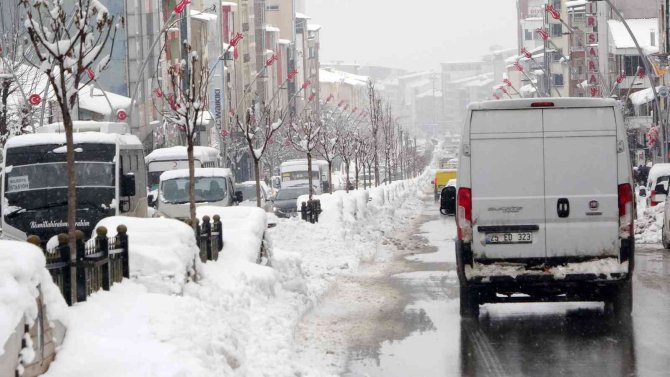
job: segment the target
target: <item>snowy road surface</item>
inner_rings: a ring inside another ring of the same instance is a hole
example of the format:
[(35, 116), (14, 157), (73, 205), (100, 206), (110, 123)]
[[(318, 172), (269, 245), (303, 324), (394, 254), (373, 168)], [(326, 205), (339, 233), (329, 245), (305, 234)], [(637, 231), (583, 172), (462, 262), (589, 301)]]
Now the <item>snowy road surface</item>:
[(621, 325), (607, 319), (601, 303), (500, 304), (484, 306), (478, 323), (460, 320), (453, 243), (455, 228), (453, 217), (441, 217), (432, 202), (426, 200), (421, 216), (417, 217), (412, 228), (398, 234), (387, 243), (387, 253), (354, 275), (340, 277), (332, 290), (312, 312), (306, 315), (299, 327), (296, 336), (303, 361), (317, 368), (346, 376), (528, 376), (551, 375), (626, 376), (666, 376), (670, 366), (670, 253), (657, 245), (638, 245), (634, 283), (634, 310), (631, 323)]

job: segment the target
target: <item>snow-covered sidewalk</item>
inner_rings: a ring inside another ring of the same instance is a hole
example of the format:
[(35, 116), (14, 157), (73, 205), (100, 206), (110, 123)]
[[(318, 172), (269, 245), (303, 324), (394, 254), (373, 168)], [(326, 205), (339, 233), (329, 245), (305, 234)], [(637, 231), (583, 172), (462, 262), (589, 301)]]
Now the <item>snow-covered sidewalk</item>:
[(294, 331), (303, 314), (315, 305), (337, 277), (357, 270), (361, 263), (374, 261), (385, 234), (405, 225), (421, 205), (416, 181), (404, 181), (371, 190), (320, 196), (324, 212), (318, 224), (312, 224), (296, 219), (280, 220), (277, 226), (267, 232), (273, 243), (271, 266), (262, 266), (245, 259), (225, 258), (199, 266), (200, 280), (185, 284), (180, 295), (158, 291), (136, 279), (115, 285), (109, 292), (97, 292), (86, 301), (69, 309), (68, 332), (61, 350), (46, 376), (55, 377), (98, 376), (102, 377), (189, 376), (319, 376), (324, 374), (298, 363), (294, 345)]

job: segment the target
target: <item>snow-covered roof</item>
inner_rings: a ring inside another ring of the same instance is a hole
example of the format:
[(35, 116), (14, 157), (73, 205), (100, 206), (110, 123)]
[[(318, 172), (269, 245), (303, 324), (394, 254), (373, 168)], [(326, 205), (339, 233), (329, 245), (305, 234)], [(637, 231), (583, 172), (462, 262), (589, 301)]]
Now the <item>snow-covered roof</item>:
[[(159, 161), (184, 160), (187, 158), (187, 146), (173, 146), (175, 147), (160, 148), (154, 150), (145, 157), (145, 163), (149, 164), (150, 162)], [(217, 159), (219, 152), (217, 148), (202, 146), (194, 146), (193, 154), (195, 159), (209, 161)]]
[[(126, 135), (110, 134), (95, 132), (83, 132), (73, 134), (75, 144), (82, 144), (93, 143), (129, 145), (142, 145), (137, 136), (131, 135)], [(65, 144), (65, 133), (40, 133), (36, 134), (20, 135), (9, 138), (5, 146), (6, 149), (36, 145), (55, 144)]]
[(202, 11), (190, 9), (190, 17), (197, 20), (207, 22), (211, 21), (215, 21), (217, 19), (217, 15), (212, 13), (207, 13)]
[(272, 26), (270, 25), (266, 25), (265, 28), (266, 31), (271, 32), (280, 32), (280, 29), (277, 27)]
[[(117, 122), (84, 121), (73, 121), (73, 128), (74, 132), (100, 132), (102, 133), (129, 134), (129, 128), (127, 123)], [(60, 122), (44, 125), (36, 130), (37, 133), (65, 133), (64, 123)]]
[(587, 2), (587, 0), (574, 0), (572, 1), (567, 1), (565, 4), (566, 7), (569, 8), (583, 6), (585, 6)]
[(226, 7), (227, 6), (232, 8), (233, 9), (234, 9), (239, 5), (235, 2), (230, 2), (225, 1), (221, 2), (221, 4), (222, 7)]
[[(650, 18), (648, 19), (628, 19), (626, 21), (636, 38), (642, 48), (653, 48), (659, 45), (658, 18)], [(617, 20), (608, 20), (609, 32), (611, 37), (610, 50), (624, 50), (629, 49), (633, 51), (627, 52), (637, 54), (637, 50), (635, 50), (635, 45), (633, 40), (622, 22)], [(613, 51), (611, 52), (628, 53), (625, 51)], [(652, 33), (655, 39), (652, 42)]]
[(292, 43), (291, 40), (285, 39), (278, 39), (277, 43), (287, 45)]
[(310, 19), (312, 18), (302, 13), (298, 12), (297, 11), (295, 15), (296, 19)]
[[(629, 99), (634, 106), (640, 106), (644, 104), (648, 103), (654, 100), (654, 97), (652, 88), (647, 88), (642, 90), (635, 92), (629, 95)], [(660, 86), (656, 88), (657, 92), (661, 88)]]
[(315, 24), (308, 24), (307, 27), (308, 31), (319, 31), (322, 27), (321, 25)]
[[(230, 169), (226, 168), (195, 168), (195, 177), (232, 177), (232, 173)], [(172, 179), (189, 177), (189, 169), (180, 169), (178, 170), (172, 170), (163, 172), (160, 176), (160, 180), (163, 181)]]
[(335, 70), (331, 68), (321, 68), (319, 71), (319, 81), (325, 83), (343, 83), (348, 85), (357, 86), (367, 86), (368, 80), (369, 82), (369, 77), (367, 76), (356, 75), (342, 71)]
[[(112, 114), (121, 109), (129, 109), (131, 105), (131, 99), (127, 97), (93, 87), (92, 85), (87, 85), (81, 88), (78, 95), (79, 103), (79, 107), (91, 112), (107, 116)], [(111, 102), (112, 109), (110, 109), (110, 104)]]

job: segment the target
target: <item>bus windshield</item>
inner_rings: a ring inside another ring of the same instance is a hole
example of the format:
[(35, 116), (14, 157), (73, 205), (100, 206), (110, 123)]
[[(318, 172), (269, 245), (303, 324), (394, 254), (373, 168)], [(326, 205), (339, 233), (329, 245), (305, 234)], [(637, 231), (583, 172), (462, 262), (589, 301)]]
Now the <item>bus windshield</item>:
[[(282, 181), (306, 180), (308, 180), (309, 176), (308, 171), (295, 171), (291, 172), (283, 172), (282, 175)], [(319, 171), (315, 169), (315, 170), (312, 171), (312, 177), (315, 181), (319, 179)]]
[[(196, 202), (214, 202), (223, 201), (227, 196), (227, 183), (225, 178), (221, 177), (196, 177), (195, 182), (195, 196)], [(181, 204), (189, 202), (188, 176), (182, 178), (178, 178), (166, 180), (161, 183), (160, 200), (163, 202), (173, 204)]]
[[(60, 188), (66, 188), (68, 185), (66, 162), (53, 162), (47, 163), (18, 166), (13, 166), (6, 171), (6, 194), (10, 194), (19, 192)], [(114, 188), (115, 184), (114, 164), (110, 162), (75, 162), (76, 185), (81, 188), (88, 187), (101, 187)]]

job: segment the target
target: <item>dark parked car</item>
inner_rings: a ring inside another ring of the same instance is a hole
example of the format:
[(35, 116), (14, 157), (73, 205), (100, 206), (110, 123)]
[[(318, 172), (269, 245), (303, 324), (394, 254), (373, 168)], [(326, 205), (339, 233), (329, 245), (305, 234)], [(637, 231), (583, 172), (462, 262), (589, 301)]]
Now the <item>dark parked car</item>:
[(440, 198), (440, 213), (444, 215), (455, 215), (456, 205), (456, 187), (452, 185), (444, 187), (441, 191)]
[(298, 215), (298, 209), (297, 200), (300, 195), (308, 195), (309, 191), (307, 186), (301, 186), (299, 187), (289, 187), (280, 189), (275, 198), (273, 204), (273, 211), (277, 217), (287, 218)]

